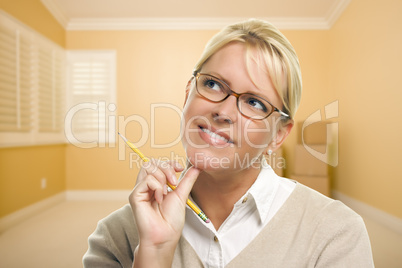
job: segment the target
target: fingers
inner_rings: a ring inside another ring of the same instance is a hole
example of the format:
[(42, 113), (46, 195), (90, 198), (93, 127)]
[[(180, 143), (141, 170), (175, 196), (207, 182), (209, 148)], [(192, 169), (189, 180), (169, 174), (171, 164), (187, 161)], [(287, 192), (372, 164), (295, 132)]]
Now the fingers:
[(136, 185), (133, 191), (130, 196), (130, 203), (135, 201), (138, 202), (146, 202), (153, 201), (154, 198), (157, 203), (161, 204), (162, 200), (163, 200), (163, 196), (165, 193), (165, 187), (154, 177), (150, 175), (148, 175), (142, 182)]
[(193, 186), (199, 175), (200, 171), (200, 170), (194, 167), (192, 167), (188, 169), (180, 182), (179, 186), (177, 187), (175, 191), (183, 202), (186, 202)]
[[(137, 184), (132, 194), (136, 196), (136, 201), (151, 201), (154, 199), (159, 205), (163, 201), (164, 197), (168, 193), (167, 188), (167, 182), (174, 186), (178, 185), (176, 176), (176, 172), (183, 171), (184, 168), (177, 162), (174, 161), (164, 162), (152, 160), (144, 164), (137, 179)], [(201, 171), (191, 166), (186, 172), (182, 178), (179, 186), (177, 186), (175, 192), (183, 203), (185, 203), (192, 188), (200, 172)]]
[[(167, 195), (168, 191), (168, 188), (166, 184), (168, 182), (173, 185), (177, 185), (176, 172), (180, 172), (184, 169), (178, 162), (174, 161), (159, 161), (152, 159), (149, 161), (144, 163), (142, 168), (137, 178), (136, 185), (132, 194), (136, 196), (136, 201), (152, 201), (154, 198), (157, 203), (161, 204), (164, 195)], [(132, 200), (133, 195), (129, 200)]]
[[(167, 180), (171, 185), (177, 185), (176, 171), (177, 172), (183, 171), (184, 168), (177, 162), (175, 161), (168, 161), (164, 162), (160, 161), (156, 161), (155, 159), (150, 160), (152, 161), (146, 162), (144, 163), (141, 172), (146, 173), (141, 177), (145, 178), (145, 174), (154, 176), (162, 185), (165, 185)], [(139, 176), (139, 181), (140, 183), (141, 179)]]

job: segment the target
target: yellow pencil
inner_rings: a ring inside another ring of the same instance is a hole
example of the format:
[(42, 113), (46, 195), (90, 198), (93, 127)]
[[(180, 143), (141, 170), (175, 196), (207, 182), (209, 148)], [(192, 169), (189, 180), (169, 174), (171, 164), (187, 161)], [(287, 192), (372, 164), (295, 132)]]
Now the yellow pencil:
[[(127, 145), (145, 162), (148, 162), (149, 160), (136, 146), (129, 141), (122, 135), (118, 132), (118, 133)], [(187, 199), (187, 204), (201, 219), (207, 223), (211, 222), (210, 221), (206, 215), (192, 202), (190, 201), (192, 200)], [(173, 190), (174, 190), (177, 188), (168, 182), (167, 181), (167, 185)]]

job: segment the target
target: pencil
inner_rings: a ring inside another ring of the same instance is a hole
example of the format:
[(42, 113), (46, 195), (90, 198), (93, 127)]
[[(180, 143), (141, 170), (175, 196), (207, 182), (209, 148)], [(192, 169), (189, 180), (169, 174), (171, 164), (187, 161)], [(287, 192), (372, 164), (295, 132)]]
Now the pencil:
[[(129, 147), (145, 162), (148, 162), (149, 160), (136, 146), (129, 141), (122, 135), (118, 132), (118, 133), (120, 136)], [(209, 223), (210, 221), (208, 218), (191, 200), (187, 199), (187, 205), (201, 218), (204, 222)], [(174, 190), (177, 188), (168, 182), (167, 181), (167, 185), (173, 190)]]

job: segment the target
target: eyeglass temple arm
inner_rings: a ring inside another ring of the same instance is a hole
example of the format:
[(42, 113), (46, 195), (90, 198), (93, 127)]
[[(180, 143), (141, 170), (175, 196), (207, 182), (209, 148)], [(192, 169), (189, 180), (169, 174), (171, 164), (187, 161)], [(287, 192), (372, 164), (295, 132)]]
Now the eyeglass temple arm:
[(275, 108), (275, 112), (276, 111), (281, 114), (281, 115), (286, 117), (289, 118), (290, 118), (290, 116), (277, 108)]

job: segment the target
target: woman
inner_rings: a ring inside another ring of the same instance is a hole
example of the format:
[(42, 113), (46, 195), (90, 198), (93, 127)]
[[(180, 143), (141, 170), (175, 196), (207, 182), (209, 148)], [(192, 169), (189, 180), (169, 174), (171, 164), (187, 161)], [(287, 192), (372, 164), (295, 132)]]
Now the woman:
[[(266, 162), (264, 156), (279, 148), (292, 129), (294, 116), (300, 101), (301, 89), (301, 77), (299, 64), (295, 51), (283, 35), (269, 23), (258, 20), (250, 20), (227, 27), (211, 39), (196, 66), (192, 77), (187, 84), (182, 126), (185, 131), (182, 140), (189, 164), (186, 170), (176, 162), (162, 163), (152, 161), (143, 166), (138, 175), (136, 185), (129, 199), (131, 203), (99, 222), (97, 229), (89, 238), (89, 248), (84, 258), (84, 265), (88, 267), (292, 267), (373, 267), (370, 244), (364, 224), (360, 217), (341, 203), (330, 199), (296, 182), (277, 176)], [(208, 224), (186, 206), (187, 197), (197, 204), (211, 220)], [(166, 182), (177, 185), (177, 189), (168, 193)], [(176, 180), (175, 172), (183, 172), (179, 184)]]

